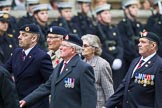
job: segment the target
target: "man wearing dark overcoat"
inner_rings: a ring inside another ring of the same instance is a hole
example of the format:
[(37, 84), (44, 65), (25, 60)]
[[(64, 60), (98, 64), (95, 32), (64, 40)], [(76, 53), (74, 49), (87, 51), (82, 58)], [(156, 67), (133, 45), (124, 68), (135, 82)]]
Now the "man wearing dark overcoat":
[(77, 54), (81, 52), (82, 41), (78, 36), (72, 35), (69, 35), (65, 36), (59, 49), (60, 49), (60, 57), (64, 58), (63, 59), (61, 63), (57, 65), (49, 79), (45, 84), (43, 84), (37, 89), (29, 95), (22, 100), (20, 102), (21, 107), (25, 105), (27, 106), (38, 101), (48, 95), (51, 94), (51, 108), (96, 108), (96, 103), (97, 97), (96, 90), (94, 85), (95, 81), (93, 68), (81, 59), (81, 57)]
[[(49, 55), (44, 51), (39, 48), (37, 44), (39, 37), (39, 28), (34, 24), (27, 24), (23, 26), (22, 26), (19, 31), (20, 35), (18, 36), (19, 44), (20, 48), (15, 49), (12, 56), (5, 64), (5, 67), (11, 74), (12, 72), (15, 80), (16, 87), (20, 101), (22, 99), (34, 90), (48, 79), (52, 72), (53, 71), (52, 62)], [(34, 104), (30, 107), (26, 107), (29, 108), (48, 108), (49, 104), (48, 99), (48, 97), (45, 98)]]
[(105, 108), (115, 108), (117, 104), (121, 102), (123, 107), (124, 108), (162, 108), (162, 92), (161, 94), (162, 86), (162, 59), (157, 53), (158, 48), (160, 44), (160, 40), (158, 36), (155, 34), (151, 32), (146, 32), (146, 31), (142, 33), (141, 32), (141, 37), (139, 40), (138, 49), (139, 47), (139, 53), (141, 56), (133, 60), (127, 73), (127, 74), (123, 80), (123, 81), (119, 86), (115, 93), (109, 98), (105, 106), (107, 107)]

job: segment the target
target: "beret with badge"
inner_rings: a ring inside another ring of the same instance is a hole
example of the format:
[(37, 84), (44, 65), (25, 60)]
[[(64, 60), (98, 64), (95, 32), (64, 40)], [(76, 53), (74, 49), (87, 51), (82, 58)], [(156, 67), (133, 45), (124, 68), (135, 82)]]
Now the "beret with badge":
[(83, 42), (79, 36), (75, 34), (70, 34), (66, 36), (63, 38), (63, 40), (77, 45), (81, 47), (82, 47), (83, 43)]
[(148, 40), (156, 42), (159, 47), (160, 43), (160, 39), (155, 33), (151, 32), (143, 31), (145, 32), (141, 32), (141, 37), (139, 38), (147, 38)]
[(10, 16), (8, 12), (6, 11), (0, 11), (0, 21), (5, 22), (9, 22), (10, 18)]
[(21, 27), (20, 27), (19, 31), (22, 31), (30, 33), (40, 34), (40, 32), (39, 28), (36, 24), (32, 23), (33, 24), (27, 24)]
[(48, 33), (53, 34), (61, 35), (65, 36), (69, 33), (66, 31), (67, 30), (62, 27), (56, 26), (52, 26), (48, 29)]

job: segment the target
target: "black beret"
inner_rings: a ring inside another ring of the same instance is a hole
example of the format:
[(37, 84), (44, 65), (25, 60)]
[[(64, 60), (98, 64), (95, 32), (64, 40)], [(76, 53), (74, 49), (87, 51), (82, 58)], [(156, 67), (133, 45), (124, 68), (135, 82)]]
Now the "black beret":
[(160, 44), (160, 40), (159, 35), (158, 37), (155, 33), (151, 32), (150, 32), (145, 31), (141, 33), (141, 38), (147, 38), (148, 40), (156, 42), (159, 47)]
[(77, 45), (81, 47), (82, 47), (83, 43), (83, 42), (79, 36), (74, 34), (70, 34), (68, 35), (63, 38), (64, 41), (68, 41), (69, 42)]
[(0, 21), (9, 22), (10, 16), (8, 13), (9, 12), (4, 11), (0, 11)]
[(33, 23), (31, 24), (27, 24), (21, 27), (20, 27), (19, 31), (24, 31), (30, 33), (34, 33), (39, 34), (40, 32), (40, 31), (37, 25)]
[(64, 27), (55, 26), (51, 26), (48, 31), (48, 33), (61, 35), (66, 36), (68, 34), (66, 30), (67, 29), (62, 28)]

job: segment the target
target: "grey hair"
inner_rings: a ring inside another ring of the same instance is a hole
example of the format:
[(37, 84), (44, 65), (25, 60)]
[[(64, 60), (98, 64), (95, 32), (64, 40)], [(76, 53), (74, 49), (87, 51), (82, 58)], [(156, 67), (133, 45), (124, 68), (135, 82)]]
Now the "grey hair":
[(82, 50), (82, 47), (73, 43), (69, 43), (71, 47), (75, 48), (76, 49), (76, 53), (81, 54)]
[(94, 50), (95, 55), (101, 55), (102, 51), (101, 44), (101, 42), (98, 36), (90, 34), (85, 34), (87, 35), (83, 35), (81, 39), (84, 40), (86, 40), (89, 44), (91, 46), (95, 48), (95, 52)]

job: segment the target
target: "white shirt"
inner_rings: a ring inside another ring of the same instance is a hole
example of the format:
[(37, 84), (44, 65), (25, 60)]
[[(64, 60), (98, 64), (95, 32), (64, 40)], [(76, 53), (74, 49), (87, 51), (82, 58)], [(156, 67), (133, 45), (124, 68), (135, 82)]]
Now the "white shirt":
[[(156, 52), (152, 54), (145, 58), (142, 57), (144, 56), (141, 57), (139, 61), (143, 60), (144, 61), (141, 65), (141, 67), (149, 60), (156, 54)], [(137, 68), (139, 64), (139, 62), (135, 67), (133, 71), (132, 75), (132, 77)]]

